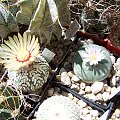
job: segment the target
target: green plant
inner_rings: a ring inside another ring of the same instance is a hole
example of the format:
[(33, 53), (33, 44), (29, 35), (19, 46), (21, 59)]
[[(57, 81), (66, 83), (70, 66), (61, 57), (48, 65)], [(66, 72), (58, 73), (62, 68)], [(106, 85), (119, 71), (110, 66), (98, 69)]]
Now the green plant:
[(77, 105), (69, 98), (62, 96), (55, 96), (51, 97), (46, 100), (39, 106), (38, 110), (35, 115), (36, 115), (36, 120), (41, 120), (39, 119), (44, 120), (80, 120), (80, 112)]
[(35, 38), (35, 36), (28, 35), (25, 33), (23, 34), (23, 38), (18, 32), (18, 37), (14, 35), (12, 39), (10, 36), (8, 41), (3, 41), (6, 43), (1, 45), (0, 58), (0, 63), (3, 63), (8, 70), (8, 75), (9, 79), (7, 82), (8, 85), (13, 85), (16, 89), (21, 90), (24, 92), (32, 92), (36, 91), (42, 87), (45, 82), (46, 84), (47, 79), (49, 75), (49, 69), (50, 69), (49, 65), (45, 59), (45, 58), (40, 55), (39, 47), (40, 48), (38, 41), (38, 38)]
[(4, 4), (0, 2), (0, 37), (2, 38), (6, 38), (7, 35), (12, 32), (18, 32), (19, 30), (19, 28), (17, 22), (14, 17), (12, 13), (8, 10), (6, 8)]
[[(60, 0), (62, 1), (54, 0), (2, 0), (2, 1), (5, 5), (7, 10), (14, 14), (14, 19), (16, 19), (17, 23), (23, 24), (24, 25), (28, 25), (28, 28), (27, 33), (28, 31), (31, 35), (32, 34), (36, 35), (40, 37), (40, 42), (45, 42), (50, 43), (50, 41), (54, 35), (58, 40), (60, 40), (62, 32), (63, 27), (62, 26), (71, 24), (70, 23), (70, 16), (69, 11), (67, 5), (69, 2), (69, 0)], [(6, 37), (8, 34), (5, 35), (5, 36)], [(64, 15), (63, 13), (64, 11)]]
[(111, 70), (112, 66), (111, 57), (110, 59), (110, 54), (104, 47), (93, 44), (88, 44), (90, 45), (86, 45), (82, 47), (76, 52), (74, 57), (73, 60), (73, 70), (76, 75), (84, 81), (90, 83), (97, 81), (100, 81), (105, 79), (109, 74)]
[(6, 87), (0, 95), (0, 119), (3, 120), (13, 119), (17, 120), (20, 119), (25, 120), (23, 119), (24, 117), (20, 114), (20, 110), (21, 104), (20, 97), (13, 94), (13, 91), (8, 87)]

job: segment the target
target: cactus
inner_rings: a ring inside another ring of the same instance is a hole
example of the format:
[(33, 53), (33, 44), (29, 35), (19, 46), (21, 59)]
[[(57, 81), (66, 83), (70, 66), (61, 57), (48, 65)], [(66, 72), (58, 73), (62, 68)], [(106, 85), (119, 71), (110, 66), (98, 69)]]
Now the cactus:
[(18, 96), (13, 95), (13, 91), (8, 87), (6, 87), (2, 92), (0, 95), (0, 120), (4, 120), (11, 119), (12, 120), (13, 119), (18, 120), (16, 119), (20, 119), (25, 120), (23, 118), (25, 117), (21, 115), (20, 114), (20, 110), (21, 104), (20, 97)]
[(110, 54), (104, 47), (93, 44), (88, 44), (90, 45), (86, 45), (80, 48), (75, 54), (73, 60), (73, 70), (74, 72), (79, 78), (88, 83), (91, 83), (95, 81), (101, 81), (105, 79), (109, 74), (111, 70), (112, 66), (111, 57), (110, 59)]
[(80, 120), (80, 112), (77, 105), (71, 100), (69, 98), (62, 96), (55, 96), (51, 97), (46, 100), (42, 103), (38, 109), (38, 110), (35, 115), (36, 116), (36, 120), (51, 120), (49, 119), (56, 120)]
[(26, 33), (23, 34), (23, 38), (18, 32), (18, 37), (14, 35), (12, 39), (10, 36), (8, 41), (3, 41), (6, 43), (1, 45), (0, 58), (0, 63), (3, 63), (8, 70), (8, 75), (9, 79), (7, 83), (7, 85), (13, 85), (16, 89), (21, 90), (24, 92), (32, 92), (36, 91), (42, 87), (46, 82), (49, 75), (49, 69), (50, 69), (49, 65), (45, 59), (45, 58), (42, 57), (39, 52), (40, 47), (38, 43), (38, 38), (35, 38), (35, 36), (31, 37), (31, 35), (27, 35)]

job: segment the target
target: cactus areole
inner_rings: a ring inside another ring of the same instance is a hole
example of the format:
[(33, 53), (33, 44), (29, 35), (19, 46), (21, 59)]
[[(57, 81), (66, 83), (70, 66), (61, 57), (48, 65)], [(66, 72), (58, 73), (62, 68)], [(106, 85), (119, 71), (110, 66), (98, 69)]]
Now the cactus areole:
[(5, 43), (1, 45), (0, 58), (0, 63), (3, 63), (8, 70), (8, 75), (9, 79), (7, 83), (9, 84), (7, 85), (13, 85), (16, 89), (21, 90), (24, 92), (33, 92), (39, 90), (46, 82), (49, 75), (49, 69), (50, 69), (49, 65), (43, 56), (40, 55), (40, 50), (39, 52), (40, 47), (38, 41), (38, 37), (37, 39), (34, 35), (32, 36), (25, 33), (24, 33), (22, 37), (18, 32), (18, 38), (17, 36), (13, 36), (13, 38), (9, 37), (9, 40), (5, 41)]
[(106, 48), (104, 48), (104, 47), (93, 44), (89, 44), (89, 45), (82, 46), (75, 54), (73, 58), (73, 70), (76, 75), (82, 80), (85, 82), (90, 83), (92, 83), (96, 81), (101, 81), (105, 79), (109, 74), (111, 70), (112, 66), (111, 57), (110, 59), (110, 54)]

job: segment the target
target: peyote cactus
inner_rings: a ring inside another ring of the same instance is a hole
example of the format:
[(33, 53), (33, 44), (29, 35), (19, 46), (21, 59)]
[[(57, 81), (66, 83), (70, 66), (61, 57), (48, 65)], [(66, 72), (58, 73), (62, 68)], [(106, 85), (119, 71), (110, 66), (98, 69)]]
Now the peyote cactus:
[(73, 70), (76, 75), (84, 81), (90, 83), (94, 82), (95, 81), (101, 81), (106, 78), (109, 74), (111, 70), (112, 66), (111, 57), (110, 59), (110, 54), (104, 47), (93, 44), (88, 44), (90, 45), (86, 45), (80, 48), (76, 53), (73, 59)]
[(36, 120), (80, 120), (80, 112), (77, 105), (71, 100), (69, 98), (62, 96), (54, 96), (50, 98), (49, 98), (42, 103), (38, 109), (38, 111), (36, 113)]
[(12, 39), (10, 36), (8, 41), (3, 41), (6, 43), (1, 45), (2, 51), (0, 51), (0, 63), (1, 63), (5, 64), (5, 68), (9, 69), (8, 70), (8, 75), (9, 79), (8, 81), (8, 85), (12, 85), (19, 90), (21, 90), (24, 92), (32, 92), (36, 91), (42, 87), (45, 82), (46, 84), (47, 79), (49, 75), (49, 70), (50, 68), (47, 62), (39, 53), (39, 49), (40, 47), (38, 42), (38, 38), (35, 38), (35, 36), (31, 37), (31, 35), (27, 35), (26, 33), (23, 34), (23, 38), (18, 32), (18, 37), (14, 35)]

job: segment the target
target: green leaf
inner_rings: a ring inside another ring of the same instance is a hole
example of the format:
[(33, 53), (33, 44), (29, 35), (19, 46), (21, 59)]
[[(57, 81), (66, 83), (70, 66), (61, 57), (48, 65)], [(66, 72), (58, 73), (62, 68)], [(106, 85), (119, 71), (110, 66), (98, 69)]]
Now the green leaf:
[(20, 0), (18, 3), (18, 4), (20, 7), (20, 12), (19, 10), (16, 16), (17, 22), (22, 24), (29, 25), (30, 22), (37, 7), (37, 5), (39, 1), (40, 0)]
[[(30, 34), (35, 34), (39, 36), (41, 41), (41, 42), (45, 41), (46, 38), (48, 43), (49, 43), (51, 39), (53, 33), (57, 38), (59, 40), (60, 38), (62, 33), (62, 29), (61, 25), (63, 26), (70, 23), (69, 14), (67, 8), (67, 3), (69, 3), (65, 0), (58, 1), (50, 0), (40, 0), (37, 8), (34, 15), (32, 21), (31, 19), (30, 25), (28, 29), (28, 32), (32, 33)], [(64, 16), (63, 14), (64, 12)]]
[(7, 10), (3, 4), (3, 3), (0, 2), (0, 36), (1, 38), (5, 38), (9, 33), (14, 32), (18, 32), (19, 30), (19, 28), (15, 19), (11, 12)]
[(16, 13), (19, 11), (19, 7), (17, 5), (17, 0), (2, 0), (2, 2), (8, 11), (9, 10), (14, 16), (15, 17), (16, 17)]
[(66, 25), (70, 25), (71, 20), (70, 15), (70, 13), (68, 9), (68, 6), (67, 6), (69, 2), (69, 0), (54, 0), (56, 4), (58, 10), (58, 14), (60, 22), (60, 23), (62, 26)]

